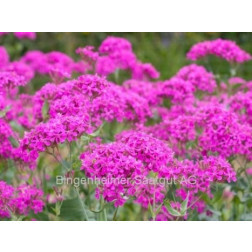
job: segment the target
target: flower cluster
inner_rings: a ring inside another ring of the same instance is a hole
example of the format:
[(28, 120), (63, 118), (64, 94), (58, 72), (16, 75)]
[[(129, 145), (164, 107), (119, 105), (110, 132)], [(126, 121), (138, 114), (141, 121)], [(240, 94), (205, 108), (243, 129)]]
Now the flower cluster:
[[(90, 145), (86, 152), (81, 155), (82, 165), (81, 169), (85, 171), (86, 175), (92, 178), (106, 178), (104, 184), (97, 188), (97, 192), (96, 196), (99, 198), (101, 194), (108, 201), (114, 201), (116, 207), (124, 204), (129, 195), (131, 195), (134, 188), (134, 184), (136, 177), (140, 176), (144, 170), (142, 162), (133, 157), (130, 152), (130, 148), (126, 145), (121, 143), (110, 143), (105, 145), (94, 144)], [(124, 180), (124, 184), (120, 183)]]
[(9, 62), (9, 56), (7, 50), (4, 48), (6, 47), (0, 46), (0, 69), (2, 69), (2, 67), (6, 66)]
[(230, 109), (238, 115), (241, 122), (246, 123), (247, 123), (250, 125), (252, 125), (252, 93), (250, 90), (249, 92), (243, 93), (244, 92), (239, 92), (232, 96), (230, 99), (229, 103)]
[(172, 102), (176, 104), (177, 103), (183, 102), (186, 100), (191, 99), (194, 97), (193, 94), (194, 88), (192, 83), (181, 78), (174, 77), (169, 80), (167, 80), (158, 84), (159, 92), (159, 96), (161, 96), (163, 98), (169, 98)]
[(140, 131), (125, 131), (118, 135), (116, 139), (120, 142), (124, 143), (132, 148), (132, 155), (144, 163), (147, 171), (151, 171), (156, 172), (161, 175), (166, 174), (167, 168), (169, 164), (173, 161), (173, 153), (171, 149), (164, 142), (159, 140), (152, 136)]
[(44, 75), (49, 75), (54, 83), (58, 84), (62, 82), (66, 78), (70, 78), (73, 72), (85, 73), (89, 67), (82, 62), (83, 61), (78, 62), (74, 62), (74, 60), (65, 54), (61, 52), (54, 51), (54, 52), (45, 53), (38, 51), (29, 51), (21, 58), (21, 62), (23, 62), (28, 65), (37, 73)]
[(147, 183), (139, 183), (139, 181), (146, 179), (153, 173), (158, 175), (158, 178), (182, 180), (181, 185), (184, 189), (190, 190), (193, 196), (200, 191), (205, 192), (211, 195), (210, 190), (211, 183), (216, 182), (229, 182), (236, 181), (236, 173), (228, 162), (221, 157), (210, 156), (199, 159), (196, 163), (189, 160), (180, 161), (174, 158), (172, 150), (162, 141), (146, 133), (131, 130), (123, 132), (116, 137), (116, 142), (107, 144), (93, 144), (89, 145), (86, 151), (81, 155), (82, 165), (81, 169), (84, 170), (87, 176), (93, 178), (106, 178), (107, 183), (100, 185), (97, 189), (98, 191), (97, 196), (103, 195), (106, 200), (114, 202), (116, 206), (121, 205), (131, 196), (136, 197), (136, 202), (147, 208), (149, 204), (153, 204), (153, 195), (155, 194), (156, 199), (155, 203), (161, 203), (165, 196), (165, 189), (164, 185), (160, 184), (155, 185)]
[(221, 58), (225, 59), (227, 61), (231, 62), (242, 63), (246, 61), (251, 60), (251, 55), (240, 48), (235, 42), (227, 40), (219, 39), (215, 39), (217, 40), (210, 41), (206, 41), (195, 44), (190, 50), (187, 55), (187, 58), (191, 60), (196, 60), (200, 58), (204, 57), (208, 55), (214, 55)]
[(24, 77), (16, 74), (15, 72), (0, 72), (0, 90), (2, 93), (6, 90), (14, 89), (16, 87), (20, 86), (24, 86), (26, 83)]
[[(34, 32), (16, 32), (12, 33), (15, 34), (13, 35), (19, 39), (29, 39), (34, 40), (36, 37), (36, 33)], [(0, 32), (0, 36), (3, 36), (9, 34), (9, 32)]]
[[(117, 142), (106, 144), (90, 144), (86, 152), (81, 155), (82, 165), (81, 169), (85, 171), (86, 175), (92, 178), (106, 178), (107, 183), (102, 184), (101, 186), (97, 188), (97, 196), (103, 195), (104, 198), (109, 201), (114, 201), (115, 206), (123, 205), (129, 196), (136, 196), (136, 201), (146, 207), (149, 202), (153, 203), (153, 198), (147, 195), (153, 195), (154, 187), (148, 188), (148, 185), (143, 185), (138, 182), (145, 178), (149, 173), (151, 171), (161, 174), (165, 173), (167, 169), (166, 165), (172, 162), (173, 154), (170, 148), (163, 142), (145, 133), (142, 133), (138, 131), (129, 131), (117, 136)], [(157, 196), (157, 202), (160, 202), (165, 196), (157, 191), (164, 191), (163, 186), (158, 186), (159, 189), (156, 190)]]
[(9, 218), (13, 215), (17, 216), (21, 215), (25, 216), (29, 214), (30, 210), (36, 214), (43, 211), (44, 204), (43, 197), (43, 192), (39, 189), (34, 186), (25, 185), (21, 185), (17, 187), (12, 186), (3, 181), (0, 181), (0, 217), (5, 218)]
[(9, 60), (9, 56), (5, 48), (4, 47), (0, 47), (0, 94), (10, 97), (15, 97), (15, 96), (17, 92), (17, 88), (20, 86), (25, 86), (34, 76), (34, 71), (27, 65), (26, 64), (19, 61), (10, 62)]
[(85, 61), (91, 64), (96, 62), (99, 56), (99, 53), (94, 51), (94, 47), (92, 46), (87, 46), (83, 48), (80, 48), (76, 49), (76, 53), (80, 55), (84, 61)]
[(12, 150), (12, 146), (10, 140), (9, 142), (9, 137), (13, 136), (13, 132), (11, 128), (8, 124), (7, 122), (6, 122), (2, 119), (0, 119), (0, 143), (1, 141), (0, 150), (0, 159), (3, 158), (8, 158), (11, 156)]
[(33, 129), (25, 134), (24, 138), (20, 142), (20, 148), (23, 152), (23, 160), (27, 162), (37, 159), (40, 152), (47, 151), (49, 147), (55, 148), (57, 145), (66, 141), (71, 142), (75, 140), (80, 136), (85, 133), (91, 133), (92, 129), (90, 123), (90, 119), (88, 114), (77, 117), (73, 116), (61, 116), (60, 113), (57, 117), (52, 119), (45, 123), (40, 123)]
[(199, 66), (195, 64), (191, 64), (180, 69), (178, 73), (176, 75), (177, 77), (189, 82), (192, 83), (195, 89), (196, 90), (200, 90), (204, 91), (213, 92), (216, 87), (217, 87), (216, 82), (214, 78), (214, 75), (206, 70), (203, 66)]
[(96, 73), (102, 76), (107, 76), (120, 70), (126, 70), (130, 72), (133, 79), (143, 80), (154, 79), (159, 78), (159, 73), (154, 66), (149, 63), (143, 63), (139, 60), (137, 58), (132, 49), (131, 43), (127, 40), (122, 38), (112, 37), (108, 37), (103, 41), (98, 50), (98, 52), (94, 51), (94, 47), (90, 46), (83, 48), (78, 48), (76, 51), (77, 54), (80, 54), (83, 60), (94, 68)]

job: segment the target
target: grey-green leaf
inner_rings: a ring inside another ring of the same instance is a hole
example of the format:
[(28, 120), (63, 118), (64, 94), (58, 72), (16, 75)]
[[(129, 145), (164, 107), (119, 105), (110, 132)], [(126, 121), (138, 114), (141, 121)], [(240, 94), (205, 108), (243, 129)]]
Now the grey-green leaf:
[(170, 206), (170, 203), (165, 203), (165, 205), (167, 209), (170, 214), (177, 217), (181, 216), (180, 212)]
[(151, 204), (149, 202), (148, 208), (152, 216), (153, 219), (154, 215), (153, 209)]
[(43, 121), (44, 120), (46, 120), (48, 118), (49, 104), (47, 100), (46, 100), (43, 105), (42, 110)]
[(181, 204), (181, 208), (180, 211), (181, 209), (181, 214), (184, 216), (186, 214), (188, 205), (189, 195), (189, 191), (186, 198)]
[(162, 203), (157, 209), (155, 212), (155, 215), (158, 215), (163, 205)]
[(78, 198), (76, 198), (72, 199), (64, 200), (62, 205), (61, 208), (60, 217), (65, 220), (69, 220), (74, 221), (84, 220), (85, 218), (84, 214), (83, 213), (81, 204)]
[(1, 118), (5, 117), (6, 113), (10, 110), (11, 106), (7, 106), (2, 110), (0, 112), (0, 118)]
[(103, 129), (104, 123), (93, 133), (89, 134), (89, 136), (96, 137), (100, 134), (102, 127)]

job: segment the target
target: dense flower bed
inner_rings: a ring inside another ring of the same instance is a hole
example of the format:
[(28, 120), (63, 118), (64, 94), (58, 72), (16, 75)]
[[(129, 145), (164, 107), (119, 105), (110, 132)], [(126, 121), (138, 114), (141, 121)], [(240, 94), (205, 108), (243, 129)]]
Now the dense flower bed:
[[(230, 62), (230, 73), (228, 77), (217, 77), (204, 66), (193, 63), (186, 65), (168, 80), (160, 80), (160, 74), (151, 63), (141, 62), (135, 54), (130, 42), (123, 38), (107, 37), (97, 49), (91, 46), (76, 49), (77, 61), (62, 52), (29, 51), (19, 58), (12, 62), (5, 47), (0, 46), (0, 164), (1, 171), (0, 192), (0, 217), (5, 219), (46, 220), (162, 220), (238, 219), (248, 218), (251, 207), (249, 196), (251, 192), (252, 130), (252, 83), (235, 75), (235, 70), (245, 61), (251, 60), (251, 55), (240, 48), (235, 42), (220, 39), (201, 42), (192, 46), (186, 57), (193, 61), (209, 55), (216, 56)], [(33, 91), (33, 83), (42, 76), (48, 78), (48, 83), (44, 83), (41, 89)], [(13, 33), (19, 39), (36, 39), (36, 33)], [(84, 179), (90, 182), (76, 185)], [(1, 32), (0, 36), (13, 36)], [(123, 81), (119, 81), (118, 75), (123, 76)], [(230, 204), (233, 198), (237, 204)]]

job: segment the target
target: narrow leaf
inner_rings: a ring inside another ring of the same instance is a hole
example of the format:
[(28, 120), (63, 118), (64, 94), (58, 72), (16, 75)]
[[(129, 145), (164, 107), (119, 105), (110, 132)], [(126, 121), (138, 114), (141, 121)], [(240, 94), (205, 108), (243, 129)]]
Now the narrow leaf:
[(96, 137), (100, 134), (102, 127), (103, 129), (104, 123), (93, 133), (89, 134), (89, 136)]
[(157, 209), (155, 212), (155, 215), (158, 215), (163, 205), (162, 203)]
[(182, 216), (183, 215), (185, 215), (187, 211), (189, 196), (189, 191), (186, 198), (181, 204), (181, 208), (180, 208)]
[(148, 208), (152, 216), (152, 219), (154, 217), (154, 213), (152, 207), (152, 206), (149, 202)]
[(0, 112), (0, 118), (1, 118), (5, 117), (6, 113), (10, 110), (11, 106), (7, 106), (2, 110)]
[(166, 202), (168, 203), (165, 203), (165, 205), (167, 209), (170, 214), (177, 217), (181, 216), (180, 212), (170, 206), (170, 203)]
[(49, 104), (47, 100), (46, 100), (43, 105), (42, 110), (42, 116), (44, 121), (48, 118)]

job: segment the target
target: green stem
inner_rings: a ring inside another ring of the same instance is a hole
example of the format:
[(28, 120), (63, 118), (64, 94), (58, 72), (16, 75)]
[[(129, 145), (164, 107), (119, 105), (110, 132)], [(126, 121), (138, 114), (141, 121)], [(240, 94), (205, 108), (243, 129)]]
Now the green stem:
[(78, 198), (81, 204), (82, 208), (86, 221), (90, 221), (89, 220), (85, 207), (83, 202), (81, 198), (80, 197), (79, 191), (78, 188), (75, 188)]
[(107, 221), (107, 215), (106, 208), (104, 204), (104, 200), (102, 196), (100, 196), (100, 208), (102, 209), (100, 213), (99, 212), (99, 217), (101, 221)]
[(157, 220), (156, 219), (156, 198), (155, 193), (156, 195), (156, 180), (157, 176), (155, 175), (154, 191), (153, 204), (153, 214), (154, 212), (153, 221)]
[(119, 207), (117, 207), (114, 213), (113, 218), (112, 220), (115, 221), (116, 219), (116, 218), (118, 211)]
[(72, 170), (72, 149), (71, 142), (68, 142), (69, 148), (69, 155), (70, 167)]
[(107, 212), (105, 206), (103, 210), (104, 221), (107, 221)]

